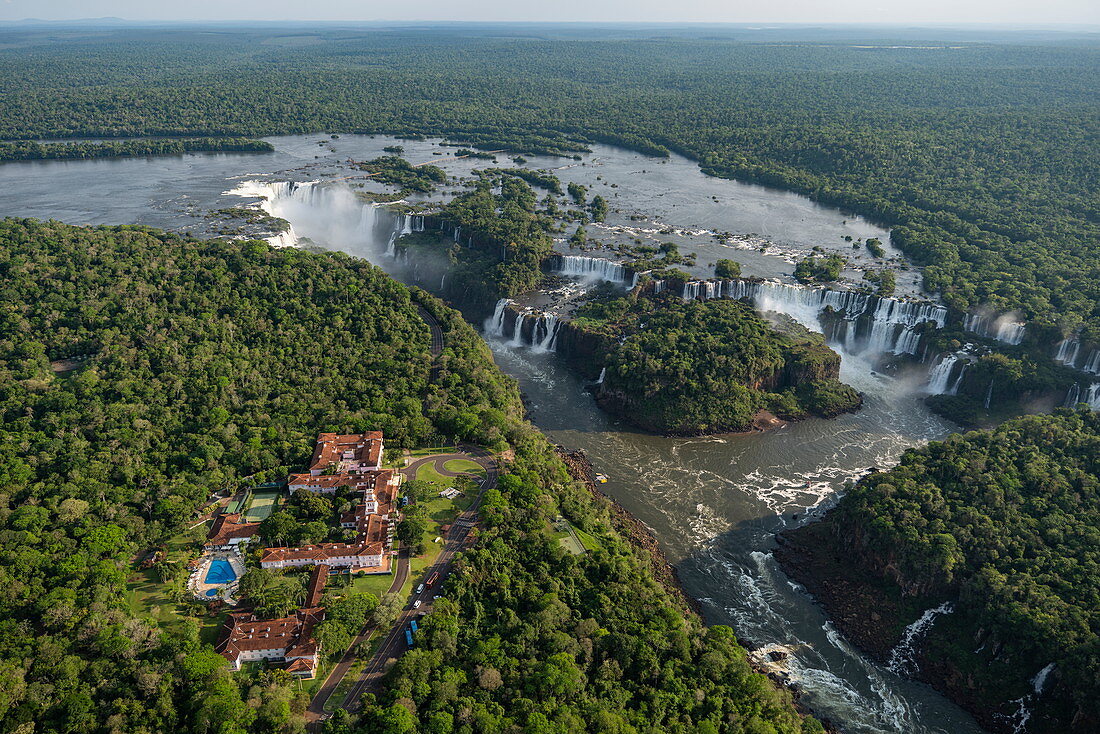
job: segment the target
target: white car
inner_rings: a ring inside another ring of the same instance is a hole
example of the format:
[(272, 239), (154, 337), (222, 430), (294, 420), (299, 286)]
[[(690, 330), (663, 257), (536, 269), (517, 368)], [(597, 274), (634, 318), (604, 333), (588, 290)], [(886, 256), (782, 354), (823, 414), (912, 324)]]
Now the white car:
[(413, 609), (421, 607), (422, 601), (418, 599), (419, 600), (414, 601), (413, 605)]
[(419, 594), (423, 592), (425, 587), (423, 583), (417, 587), (415, 594)]

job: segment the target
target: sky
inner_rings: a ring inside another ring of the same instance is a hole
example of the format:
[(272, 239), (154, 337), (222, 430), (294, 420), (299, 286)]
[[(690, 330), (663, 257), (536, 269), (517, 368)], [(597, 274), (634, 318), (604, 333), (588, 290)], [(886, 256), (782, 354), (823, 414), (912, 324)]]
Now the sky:
[(0, 20), (40, 19), (53, 20), (117, 17), (130, 20), (401, 21), (478, 21), (624, 22), (835, 23), (981, 24), (1043, 26), (1100, 24), (1100, 0), (558, 0), (535, 2), (531, 0), (416, 0), (410, 3), (387, 0), (91, 0), (0, 0)]

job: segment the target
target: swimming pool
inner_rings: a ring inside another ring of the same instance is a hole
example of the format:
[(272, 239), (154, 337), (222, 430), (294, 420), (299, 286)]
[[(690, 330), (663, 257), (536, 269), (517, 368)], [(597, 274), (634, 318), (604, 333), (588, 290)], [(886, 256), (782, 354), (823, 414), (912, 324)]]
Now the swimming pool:
[(211, 563), (204, 579), (204, 583), (211, 584), (226, 584), (235, 581), (237, 577), (233, 568), (229, 561), (224, 558), (216, 558)]
[(215, 589), (210, 589), (206, 591), (206, 596), (209, 597), (213, 597), (217, 596), (219, 590)]

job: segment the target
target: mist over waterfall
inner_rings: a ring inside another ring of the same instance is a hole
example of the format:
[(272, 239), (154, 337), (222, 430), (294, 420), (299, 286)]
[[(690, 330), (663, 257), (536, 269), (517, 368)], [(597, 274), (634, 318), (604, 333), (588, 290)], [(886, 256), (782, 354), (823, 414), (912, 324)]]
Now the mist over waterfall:
[(1003, 314), (969, 313), (964, 316), (963, 325), (964, 329), (981, 337), (993, 339), (1009, 345), (1017, 345), (1021, 343), (1026, 333), (1026, 324), (1021, 321), (1018, 314), (1014, 313)]
[(374, 262), (387, 250), (404, 230), (412, 231), (410, 217), (398, 215), (384, 207), (364, 202), (347, 186), (322, 185), (317, 182), (300, 183), (283, 181), (270, 182), (246, 181), (228, 193), (241, 196), (258, 198), (260, 208), (272, 216), (283, 218), (292, 223), (293, 241), (280, 244), (298, 244), (304, 238), (345, 249)]

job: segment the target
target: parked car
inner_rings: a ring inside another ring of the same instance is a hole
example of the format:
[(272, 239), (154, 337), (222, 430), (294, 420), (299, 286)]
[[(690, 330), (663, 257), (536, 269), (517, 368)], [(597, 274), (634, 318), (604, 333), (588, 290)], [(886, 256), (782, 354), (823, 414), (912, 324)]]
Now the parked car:
[(416, 589), (416, 594), (419, 594), (423, 592), (425, 588), (425, 586), (422, 582)]
[(413, 608), (418, 608), (422, 605), (422, 601), (418, 599), (419, 600), (414, 601), (413, 606)]

